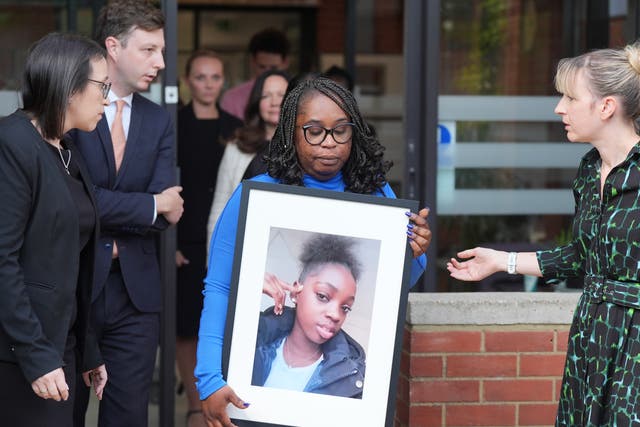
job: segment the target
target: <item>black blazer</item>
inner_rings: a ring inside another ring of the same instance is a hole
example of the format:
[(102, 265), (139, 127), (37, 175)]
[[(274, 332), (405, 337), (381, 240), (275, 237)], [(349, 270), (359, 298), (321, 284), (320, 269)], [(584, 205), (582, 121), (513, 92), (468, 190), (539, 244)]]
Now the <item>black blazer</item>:
[[(70, 254), (78, 253), (79, 237), (79, 226), (77, 209), (63, 176), (49, 149), (24, 112), (19, 110), (0, 121), (0, 199), (3, 205), (0, 211), (0, 360), (19, 364), (28, 382), (64, 365), (63, 356), (67, 339), (73, 327), (80, 353), (78, 366), (85, 370), (97, 367), (102, 363), (95, 338), (89, 335), (89, 317), (95, 248), (98, 234), (98, 226), (78, 259)], [(67, 145), (78, 163), (87, 193), (91, 196), (91, 185), (79, 151), (71, 144)], [(75, 324), (71, 324), (74, 304), (77, 308)]]
[(177, 163), (180, 169), (180, 183), (183, 188), (181, 195), (184, 200), (184, 212), (177, 226), (178, 249), (185, 243), (190, 244), (197, 243), (206, 244), (207, 238), (207, 223), (212, 204), (219, 166), (225, 150), (225, 142), (232, 138), (236, 129), (242, 126), (242, 121), (219, 108), (219, 119), (197, 119), (191, 102), (178, 112)]

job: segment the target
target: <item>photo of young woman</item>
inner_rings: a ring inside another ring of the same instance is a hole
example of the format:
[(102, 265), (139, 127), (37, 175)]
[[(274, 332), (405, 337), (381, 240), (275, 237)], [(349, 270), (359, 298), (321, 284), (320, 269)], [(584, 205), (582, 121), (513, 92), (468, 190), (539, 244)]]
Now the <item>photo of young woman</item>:
[[(356, 295), (359, 291), (365, 265), (357, 255), (361, 253), (360, 246), (368, 244), (370, 253), (377, 254), (379, 242), (368, 239), (357, 239), (335, 235), (304, 232), (301, 248), (292, 248), (298, 252), (295, 273), (280, 275), (272, 274), (273, 269), (283, 268), (283, 262), (267, 262), (263, 291), (272, 304), (260, 313), (253, 369), (252, 385), (354, 398), (361, 398), (364, 385), (366, 352), (360, 342), (344, 329), (345, 322), (356, 305)], [(364, 327), (370, 315), (370, 304), (364, 303), (360, 309), (360, 320), (349, 330), (368, 343), (368, 328)], [(273, 251), (282, 258), (291, 252), (278, 248), (277, 242), (270, 245), (270, 255)], [(289, 236), (289, 241), (294, 240), (283, 230), (273, 233), (276, 237)], [(371, 285), (363, 299), (368, 302), (372, 298)], [(377, 255), (367, 260), (377, 266)], [(367, 265), (367, 275), (371, 275), (371, 266)]]

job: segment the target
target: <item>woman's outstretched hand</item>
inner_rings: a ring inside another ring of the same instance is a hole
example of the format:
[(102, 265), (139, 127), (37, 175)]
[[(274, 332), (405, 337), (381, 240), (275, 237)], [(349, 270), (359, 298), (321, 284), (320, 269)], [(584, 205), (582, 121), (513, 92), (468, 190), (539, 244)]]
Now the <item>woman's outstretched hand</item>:
[(202, 408), (204, 417), (208, 427), (238, 427), (231, 422), (226, 410), (227, 405), (230, 403), (240, 409), (246, 409), (249, 405), (237, 396), (231, 386), (225, 385), (202, 401)]
[(407, 227), (407, 233), (409, 240), (410, 247), (412, 248), (414, 259), (424, 254), (427, 250), (431, 242), (432, 234), (427, 219), (429, 212), (429, 208), (424, 208), (417, 213), (418, 214), (407, 212), (410, 222)]
[(287, 293), (295, 290), (296, 288), (292, 285), (279, 279), (276, 275), (266, 272), (265, 273), (263, 287), (263, 293), (270, 296), (274, 301), (274, 312), (277, 316), (283, 313)]
[(453, 278), (464, 281), (479, 281), (498, 271), (503, 270), (500, 266), (506, 266), (508, 254), (506, 252), (480, 247), (471, 249), (460, 252), (457, 255), (460, 259), (468, 261), (459, 261), (453, 257), (447, 264), (447, 269)]

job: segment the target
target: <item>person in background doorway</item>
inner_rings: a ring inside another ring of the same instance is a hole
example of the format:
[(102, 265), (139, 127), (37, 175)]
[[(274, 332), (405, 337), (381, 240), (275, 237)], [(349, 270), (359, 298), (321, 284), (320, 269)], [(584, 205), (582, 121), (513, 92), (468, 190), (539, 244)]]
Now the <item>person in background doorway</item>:
[(353, 92), (354, 86), (354, 82), (352, 77), (350, 73), (346, 70), (334, 64), (321, 74), (323, 76), (332, 80), (339, 84), (351, 92)]
[(211, 206), (220, 162), (225, 149), (224, 142), (233, 136), (236, 129), (242, 126), (242, 121), (219, 108), (218, 101), (224, 82), (224, 65), (218, 55), (209, 50), (199, 50), (192, 53), (187, 61), (183, 80), (191, 92), (191, 101), (178, 112), (178, 163), (183, 190), (181, 194), (184, 200), (184, 214), (177, 226), (177, 251), (176, 256), (177, 276), (176, 299), (176, 357), (178, 370), (188, 403), (187, 427), (205, 426), (193, 373), (196, 362), (197, 337), (202, 301), (203, 279), (206, 273), (207, 235), (207, 221)]
[(308, 80), (312, 80), (320, 76), (320, 74), (316, 72), (302, 72), (297, 74), (290, 79), (285, 93), (285, 97), (297, 86), (303, 82)]
[(279, 70), (283, 71), (287, 70), (289, 65), (290, 43), (286, 36), (282, 31), (272, 28), (267, 28), (253, 35), (250, 41), (248, 48), (250, 56), (250, 63), (251, 79), (236, 86), (226, 91), (223, 95), (221, 102), (221, 107), (233, 115), (243, 120), (245, 119), (245, 112), (250, 99), (250, 95), (256, 79), (259, 75), (269, 70)]
[(242, 179), (246, 179), (265, 172), (266, 166), (263, 159), (279, 120), (281, 103), (288, 86), (288, 77), (285, 72), (277, 70), (268, 70), (257, 78), (250, 97), (250, 101), (247, 107), (244, 126), (236, 131), (235, 139), (227, 144), (223, 156), (218, 173), (215, 192), (207, 227), (207, 235), (210, 236), (221, 212), (229, 198)]
[(573, 221), (572, 240), (566, 245), (548, 251), (512, 253), (484, 248), (474, 248), (457, 253), (462, 260), (451, 259), (447, 267), (453, 277), (460, 280), (478, 281), (498, 271), (551, 278), (584, 277), (584, 290), (579, 300), (569, 335), (567, 355), (555, 426), (625, 426), (638, 425), (640, 410), (640, 293), (640, 231), (637, 225), (640, 220), (640, 73), (640, 44), (633, 44), (620, 49), (603, 49), (559, 61), (555, 78), (556, 89), (563, 95), (554, 111), (561, 117), (570, 142), (589, 142), (594, 147), (582, 158), (573, 187), (576, 214)]
[[(93, 383), (97, 397), (101, 398), (108, 377), (89, 322), (98, 222), (92, 184), (79, 151), (64, 134), (74, 128), (92, 131), (101, 119), (110, 87), (104, 50), (96, 43), (81, 36), (52, 33), (33, 44), (27, 56), (22, 93), (24, 108), (0, 120), (0, 257), (0, 401), (1, 425), (31, 427), (72, 425), (74, 401), (80, 387)], [(83, 377), (83, 386), (76, 384), (76, 377)]]

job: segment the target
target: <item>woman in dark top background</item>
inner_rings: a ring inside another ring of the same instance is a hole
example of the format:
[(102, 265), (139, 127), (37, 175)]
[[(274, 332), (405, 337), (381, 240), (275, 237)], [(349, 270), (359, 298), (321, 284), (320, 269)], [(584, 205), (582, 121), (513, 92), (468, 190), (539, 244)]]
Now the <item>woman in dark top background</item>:
[(97, 396), (101, 397), (107, 378), (95, 338), (89, 332), (89, 313), (93, 275), (93, 263), (98, 225), (91, 185), (79, 152), (63, 135), (74, 128), (90, 131), (95, 128), (103, 113), (109, 88), (104, 50), (91, 40), (78, 36), (51, 33), (35, 43), (30, 50), (26, 62), (22, 95), (24, 107), (0, 121), (0, 198), (3, 202), (0, 218), (0, 375), (4, 383), (0, 391), (0, 411), (3, 425), (19, 426), (72, 425), (77, 366), (82, 372), (86, 383), (93, 382)]
[(187, 425), (205, 425), (200, 411), (201, 403), (196, 393), (194, 371), (200, 312), (202, 308), (202, 298), (203, 279), (206, 273), (206, 263), (207, 221), (213, 197), (219, 165), (225, 148), (224, 141), (230, 138), (236, 129), (242, 126), (242, 121), (219, 108), (218, 101), (224, 82), (224, 68), (222, 60), (213, 52), (208, 50), (200, 50), (194, 52), (187, 61), (184, 80), (191, 92), (192, 100), (178, 113), (178, 164), (180, 168), (184, 213), (177, 226), (178, 248), (176, 256), (177, 272), (177, 328), (176, 355), (179, 372), (189, 402)]

